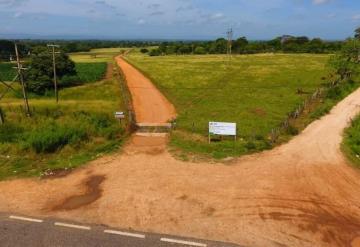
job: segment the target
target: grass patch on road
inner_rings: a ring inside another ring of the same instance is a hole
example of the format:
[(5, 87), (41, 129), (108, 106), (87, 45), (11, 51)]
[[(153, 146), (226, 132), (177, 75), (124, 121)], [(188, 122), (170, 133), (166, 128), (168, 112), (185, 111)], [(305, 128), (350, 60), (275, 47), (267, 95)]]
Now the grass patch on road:
[[(292, 111), (323, 83), (321, 79), (329, 73), (326, 65), (329, 55), (293, 54), (268, 54), (233, 56), (231, 63), (226, 56), (218, 55), (192, 56), (168, 56), (152, 57), (133, 52), (128, 57), (129, 61), (139, 68), (154, 81), (156, 85), (176, 107), (178, 113), (177, 130), (173, 132), (171, 143), (174, 147), (193, 153), (209, 154), (216, 158), (223, 158), (229, 156), (237, 156), (270, 148), (269, 133), (285, 119), (288, 113)], [(215, 142), (209, 145), (207, 141), (208, 121), (236, 122), (238, 126), (238, 141), (234, 143), (232, 139)]]

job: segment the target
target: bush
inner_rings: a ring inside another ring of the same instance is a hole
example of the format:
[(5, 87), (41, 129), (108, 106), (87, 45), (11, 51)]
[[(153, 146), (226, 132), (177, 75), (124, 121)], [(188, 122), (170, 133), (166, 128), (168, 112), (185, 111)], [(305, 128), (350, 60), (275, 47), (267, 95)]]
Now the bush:
[(152, 56), (160, 56), (161, 55), (161, 51), (158, 49), (154, 49), (150, 51), (149, 55)]
[(139, 51), (144, 54), (149, 52), (149, 50), (145, 48), (143, 48)]
[(23, 132), (23, 128), (14, 124), (4, 123), (6, 124), (0, 125), (0, 143), (13, 142), (17, 141), (20, 136)]
[(61, 79), (59, 83), (59, 86), (65, 88), (63, 87), (68, 87), (80, 85), (81, 83), (81, 78), (80, 80), (79, 76), (75, 75), (66, 75), (62, 78)]
[(31, 132), (27, 139), (28, 145), (37, 153), (50, 153), (55, 152), (63, 147), (68, 144), (74, 144), (88, 139), (88, 135), (85, 128), (80, 125), (60, 125), (55, 122), (47, 122), (47, 123)]
[(299, 134), (299, 130), (295, 127), (291, 125), (290, 124), (286, 130), (286, 133), (289, 135), (295, 136)]

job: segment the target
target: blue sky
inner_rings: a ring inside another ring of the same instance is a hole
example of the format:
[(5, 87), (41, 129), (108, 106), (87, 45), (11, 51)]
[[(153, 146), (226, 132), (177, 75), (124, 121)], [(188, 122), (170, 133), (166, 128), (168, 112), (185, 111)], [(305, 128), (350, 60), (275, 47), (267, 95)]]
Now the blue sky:
[(310, 37), (320, 37), (326, 39), (343, 39), (353, 35), (353, 30), (360, 25), (360, 0), (354, 0), (145, 0), (58, 0), (54, 1), (46, 0), (0, 0), (0, 36), (19, 34), (47, 36), (67, 36), (103, 38), (136, 39), (210, 39), (223, 36), (229, 27), (233, 27), (236, 37), (245, 36), (251, 39), (268, 39), (285, 34), (298, 35), (306, 35)]

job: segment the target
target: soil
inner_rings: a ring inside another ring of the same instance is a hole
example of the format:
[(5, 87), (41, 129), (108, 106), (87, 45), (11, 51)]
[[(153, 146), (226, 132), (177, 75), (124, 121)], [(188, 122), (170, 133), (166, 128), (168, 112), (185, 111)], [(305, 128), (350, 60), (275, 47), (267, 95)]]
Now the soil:
[(109, 80), (113, 78), (113, 74), (114, 64), (111, 62), (110, 61), (107, 65), (107, 68), (105, 76), (105, 80)]
[(53, 207), (52, 210), (56, 211), (61, 210), (73, 210), (90, 204), (94, 202), (101, 197), (102, 193), (102, 188), (101, 190), (100, 186), (103, 182), (105, 180), (105, 176), (101, 176), (97, 175), (98, 176), (92, 176), (87, 179), (84, 183), (86, 190), (85, 194), (77, 195), (68, 197), (62, 202), (60, 204)]
[[(87, 223), (105, 224), (113, 227), (130, 228), (138, 230), (224, 241), (253, 246), (360, 246), (360, 171), (350, 166), (342, 153), (340, 148), (343, 130), (349, 125), (349, 120), (360, 112), (360, 88), (342, 101), (326, 116), (308, 126), (303, 132), (288, 143), (269, 151), (232, 160), (231, 165), (186, 162), (174, 159), (166, 149), (167, 138), (163, 136), (143, 136), (135, 135), (121, 153), (101, 158), (80, 169), (74, 171), (66, 177), (46, 180), (32, 179), (24, 179), (0, 182), (0, 211), (36, 216), (52, 216)], [(66, 210), (49, 210), (76, 196), (89, 194), (89, 186), (86, 182), (94, 176), (106, 176), (105, 180), (95, 184), (95, 191), (102, 191), (100, 197), (90, 203), (86, 203), (79, 208), (71, 207)], [(155, 121), (165, 121), (171, 116), (167, 110), (165, 116), (149, 115)], [(148, 121), (148, 115), (138, 111), (142, 117)], [(129, 66), (120, 59), (120, 66)], [(131, 74), (126, 77), (132, 79), (131, 69), (126, 72)], [(138, 110), (143, 103), (138, 103)], [(134, 78), (140, 76), (137, 72)]]
[(176, 114), (174, 106), (165, 98), (153, 84), (153, 83), (136, 69), (123, 59), (122, 56), (117, 56), (116, 60), (118, 64), (121, 68), (125, 76), (127, 83), (129, 89), (132, 97), (132, 101), (134, 109), (136, 115), (136, 119), (138, 123), (159, 123), (157, 124), (166, 123), (175, 118)]

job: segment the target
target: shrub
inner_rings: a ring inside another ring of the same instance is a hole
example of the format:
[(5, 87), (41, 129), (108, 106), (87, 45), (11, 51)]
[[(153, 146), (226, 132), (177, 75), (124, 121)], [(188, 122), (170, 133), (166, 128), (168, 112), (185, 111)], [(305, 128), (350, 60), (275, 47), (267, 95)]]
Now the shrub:
[(4, 123), (6, 124), (0, 125), (0, 143), (12, 142), (16, 141), (23, 132), (23, 128), (14, 124)]
[(149, 49), (143, 48), (139, 51), (142, 53), (148, 53), (150, 51), (148, 50)]
[(81, 78), (80, 80), (79, 76), (75, 75), (66, 75), (60, 80), (59, 85), (61, 87), (67, 87), (76, 86), (81, 84)]
[(68, 144), (74, 144), (84, 140), (88, 139), (88, 135), (85, 128), (78, 124), (70, 125), (60, 125), (55, 122), (47, 122), (47, 123), (31, 132), (27, 139), (28, 144), (35, 152), (40, 153), (51, 153), (56, 151)]

